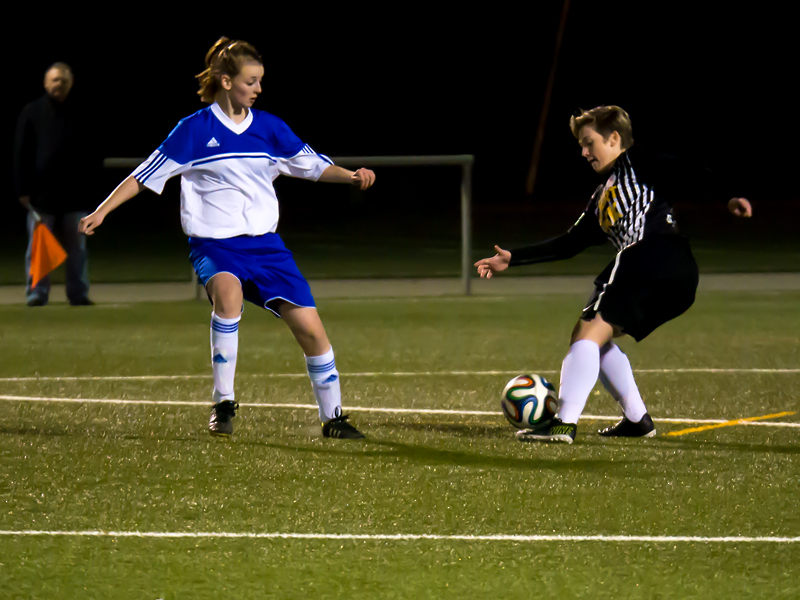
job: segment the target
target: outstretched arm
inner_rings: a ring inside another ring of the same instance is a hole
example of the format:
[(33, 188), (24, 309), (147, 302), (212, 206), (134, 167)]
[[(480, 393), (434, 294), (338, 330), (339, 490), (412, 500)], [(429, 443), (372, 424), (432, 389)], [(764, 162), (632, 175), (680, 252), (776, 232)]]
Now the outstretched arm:
[(362, 190), (366, 190), (374, 184), (375, 180), (375, 173), (369, 169), (361, 168), (354, 172), (335, 165), (331, 165), (324, 170), (318, 181), (333, 183), (348, 183), (357, 187)]
[(105, 201), (101, 203), (93, 213), (81, 219), (79, 226), (78, 231), (87, 235), (92, 235), (95, 229), (101, 225), (106, 215), (122, 204), (135, 196), (146, 187), (131, 175), (122, 182), (108, 197)]
[(597, 221), (591, 213), (592, 203), (589, 207), (566, 233), (555, 238), (529, 246), (518, 248), (510, 251), (494, 246), (497, 253), (494, 257), (483, 259), (475, 263), (479, 276), (487, 278), (510, 267), (547, 262), (571, 258), (590, 246), (605, 243), (606, 238)]
[(655, 153), (645, 148), (636, 148), (634, 167), (656, 185), (658, 191), (665, 193), (669, 200), (691, 196), (712, 198), (727, 206), (728, 210), (737, 217), (748, 218), (752, 216), (752, 205), (746, 198), (735, 196), (735, 188), (729, 183), (722, 180), (708, 169), (698, 164), (663, 153)]

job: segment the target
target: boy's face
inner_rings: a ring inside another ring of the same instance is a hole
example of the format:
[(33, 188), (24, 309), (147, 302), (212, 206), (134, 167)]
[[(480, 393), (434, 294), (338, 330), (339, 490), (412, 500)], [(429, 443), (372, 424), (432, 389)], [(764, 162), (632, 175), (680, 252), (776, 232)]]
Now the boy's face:
[(582, 148), (582, 156), (587, 159), (594, 170), (599, 173), (603, 173), (611, 167), (616, 159), (622, 151), (620, 143), (621, 139), (617, 131), (613, 131), (605, 141), (602, 135), (597, 132), (592, 126), (587, 124), (582, 127), (579, 131), (578, 139), (579, 143)]

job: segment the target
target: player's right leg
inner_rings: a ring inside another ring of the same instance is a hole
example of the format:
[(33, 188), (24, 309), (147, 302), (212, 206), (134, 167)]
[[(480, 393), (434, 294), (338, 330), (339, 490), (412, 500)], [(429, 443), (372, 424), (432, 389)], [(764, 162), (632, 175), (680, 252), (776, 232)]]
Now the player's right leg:
[(606, 345), (616, 336), (620, 335), (619, 329), (604, 320), (599, 313), (590, 320), (579, 319), (572, 332), (570, 349), (562, 364), (559, 394), (560, 401), (558, 417), (564, 422), (576, 424), (584, 408), (589, 395), (598, 378), (600, 369), (600, 348)]
[(573, 330), (570, 348), (562, 364), (559, 394), (559, 408), (557, 416), (549, 422), (532, 430), (524, 430), (517, 432), (517, 438), (521, 441), (544, 441), (572, 443), (575, 438), (578, 420), (584, 408), (589, 395), (597, 380), (600, 368), (600, 347), (605, 346), (616, 335), (620, 335), (619, 328), (606, 322), (599, 314), (595, 314), (590, 320), (580, 319)]
[(233, 431), (232, 419), (239, 404), (235, 403), (234, 385), (235, 371), (238, 352), (238, 329), (243, 303), (243, 294), (241, 284), (238, 278), (227, 272), (221, 272), (214, 275), (207, 281), (206, 289), (213, 305), (211, 321), (211, 354), (214, 388), (212, 396), (214, 403), (209, 424), (210, 434), (221, 436), (230, 436)]

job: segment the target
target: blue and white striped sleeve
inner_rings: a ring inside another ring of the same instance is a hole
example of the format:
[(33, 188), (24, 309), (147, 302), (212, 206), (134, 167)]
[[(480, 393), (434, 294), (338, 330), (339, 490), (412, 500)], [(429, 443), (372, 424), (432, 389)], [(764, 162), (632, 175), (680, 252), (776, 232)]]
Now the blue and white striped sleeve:
[(191, 164), (190, 154), (191, 150), (191, 129), (186, 118), (177, 125), (162, 144), (132, 173), (133, 177), (142, 184), (156, 193), (161, 194), (167, 179), (180, 174), (188, 169)]
[(280, 173), (288, 176), (314, 180), (318, 180), (324, 170), (334, 163), (327, 156), (316, 153), (309, 145), (304, 143), (282, 120), (272, 115), (265, 114), (265, 121), (271, 129), (271, 139), (274, 146), (274, 155), (277, 161), (277, 166)]
[(159, 195), (161, 194), (167, 180), (172, 177), (179, 174), (184, 166), (169, 158), (168, 156), (157, 149), (132, 173), (133, 177), (142, 184)]
[(306, 144), (296, 155), (288, 158), (277, 158), (277, 166), (280, 173), (288, 176), (313, 180), (317, 181), (325, 170), (333, 164), (330, 158), (324, 155), (316, 153), (311, 147)]

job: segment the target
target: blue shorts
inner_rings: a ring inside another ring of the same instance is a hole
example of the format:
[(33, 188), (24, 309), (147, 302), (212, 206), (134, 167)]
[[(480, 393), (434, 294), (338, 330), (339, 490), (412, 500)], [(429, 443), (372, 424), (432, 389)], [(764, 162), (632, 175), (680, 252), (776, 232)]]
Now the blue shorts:
[(315, 302), (307, 282), (298, 269), (291, 252), (285, 246), (279, 235), (275, 233), (268, 233), (260, 236), (241, 236), (224, 239), (200, 238), (189, 238), (190, 257), (199, 281), (205, 286), (211, 277), (219, 273), (226, 272), (236, 276), (241, 283), (244, 299), (273, 312), (278, 318), (277, 306), (281, 300), (302, 307), (315, 307)]

